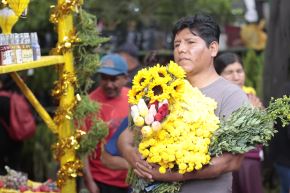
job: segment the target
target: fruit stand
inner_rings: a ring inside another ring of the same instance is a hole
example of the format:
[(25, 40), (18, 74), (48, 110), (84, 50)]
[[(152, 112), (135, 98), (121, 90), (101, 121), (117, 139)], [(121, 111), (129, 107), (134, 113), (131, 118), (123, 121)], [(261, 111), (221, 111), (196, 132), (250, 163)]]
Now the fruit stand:
[[(70, 74), (74, 77), (73, 54), (71, 49), (73, 42), (71, 34), (73, 30), (73, 13), (77, 7), (81, 5), (82, 1), (72, 0), (58, 0), (53, 13), (55, 13), (51, 17), (56, 25), (58, 37), (57, 50), (57, 55), (43, 56), (39, 60), (18, 64), (0, 65), (0, 75), (2, 74), (9, 73), (23, 93), (39, 115), (47, 125), (52, 132), (58, 136), (59, 140), (67, 138), (75, 134), (74, 129), (71, 124), (69, 118), (61, 118), (56, 122), (47, 112), (37, 99), (32, 92), (18, 74), (18, 71), (49, 66), (54, 65), (58, 65), (59, 73), (59, 81), (63, 81), (63, 77)], [(76, 192), (76, 184), (75, 177), (77, 177), (78, 173), (82, 166), (76, 157), (74, 148), (68, 148), (59, 158), (59, 169), (57, 181), (61, 192), (66, 193), (72, 193)], [(8, 6), (16, 13), (13, 16), (9, 15), (7, 17), (1, 16), (1, 24), (2, 32), (6, 34), (10, 33), (13, 26), (17, 21), (21, 13), (25, 10), (29, 3), (29, 0), (7, 0)], [(73, 81), (66, 81), (65, 90), (57, 91), (60, 92), (59, 99), (59, 105), (58, 109), (65, 109), (73, 104), (76, 99), (74, 91)]]

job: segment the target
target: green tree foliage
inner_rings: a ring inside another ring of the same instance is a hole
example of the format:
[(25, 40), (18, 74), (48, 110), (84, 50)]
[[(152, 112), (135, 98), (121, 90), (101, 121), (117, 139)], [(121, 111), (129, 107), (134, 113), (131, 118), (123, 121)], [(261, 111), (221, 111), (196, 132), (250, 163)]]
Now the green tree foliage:
[(217, 20), (220, 24), (224, 24), (233, 20), (234, 16), (232, 13), (232, 4), (234, 0), (178, 0), (180, 1), (172, 0), (145, 0), (122, 0), (118, 1), (110, 0), (105, 1), (101, 0), (86, 0), (85, 7), (95, 14), (98, 18), (102, 18), (109, 27), (113, 28), (129, 20), (134, 20), (141, 23), (146, 26), (154, 24), (165, 30), (170, 30), (173, 24), (178, 19), (183, 16), (192, 15), (198, 12), (203, 12), (211, 14), (215, 16)]
[(245, 84), (254, 88), (255, 88), (258, 96), (262, 97), (262, 81), (263, 75), (264, 57), (264, 53), (259, 53), (259, 54), (253, 50), (248, 50), (245, 54), (243, 58), (243, 62), (246, 75), (246, 80)]

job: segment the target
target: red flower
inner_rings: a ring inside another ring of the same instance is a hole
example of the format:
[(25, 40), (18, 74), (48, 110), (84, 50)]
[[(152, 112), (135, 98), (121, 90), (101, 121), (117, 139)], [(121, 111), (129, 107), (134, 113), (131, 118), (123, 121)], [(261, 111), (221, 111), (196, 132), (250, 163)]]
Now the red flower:
[(4, 183), (1, 179), (0, 182), (0, 188), (4, 187)]
[(166, 102), (165, 104), (161, 104), (163, 105), (158, 109), (157, 113), (154, 118), (155, 120), (161, 122), (169, 113), (168, 105)]
[(163, 115), (161, 113), (157, 113), (154, 117), (154, 120), (161, 122), (163, 119)]

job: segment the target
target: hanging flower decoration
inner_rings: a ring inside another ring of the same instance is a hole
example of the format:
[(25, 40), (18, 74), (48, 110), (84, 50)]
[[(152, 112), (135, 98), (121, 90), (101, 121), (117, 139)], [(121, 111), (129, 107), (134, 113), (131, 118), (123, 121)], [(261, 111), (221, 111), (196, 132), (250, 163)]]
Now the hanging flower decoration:
[(75, 99), (71, 104), (67, 105), (62, 106), (64, 107), (59, 107), (56, 111), (53, 119), (56, 124), (58, 125), (65, 119), (72, 120), (73, 118), (73, 114), (75, 106), (76, 108), (77, 102)]
[(59, 42), (58, 41), (56, 48), (53, 48), (51, 52), (53, 54), (63, 54), (69, 51), (71, 51), (71, 50), (75, 44), (79, 43), (81, 41), (80, 38), (77, 37), (77, 35), (75, 35), (75, 31), (71, 31), (73, 32), (70, 32), (68, 36), (64, 36), (63, 40)]
[(65, 138), (60, 139), (59, 141), (52, 146), (52, 149), (54, 153), (54, 157), (56, 160), (60, 160), (61, 156), (63, 156), (66, 150), (72, 150), (70, 149), (77, 150), (80, 148), (80, 143), (79, 145), (82, 136), (83, 136), (87, 133), (82, 130), (76, 130), (75, 134), (72, 136)]
[(74, 73), (67, 72), (63, 72), (59, 80), (54, 83), (55, 84), (55, 88), (52, 91), (52, 96), (57, 97), (55, 98), (59, 98), (63, 95), (66, 95), (68, 90), (70, 84), (71, 85), (76, 86), (77, 77), (76, 76)]
[(60, 189), (62, 187), (69, 178), (76, 178), (78, 176), (82, 176), (82, 171), (83, 165), (80, 160), (76, 159), (78, 160), (72, 161), (70, 161), (64, 164), (57, 173), (57, 185)]
[(83, 0), (66, 0), (65, 2), (60, 5), (56, 6), (58, 7), (52, 6), (51, 9), (50, 22), (55, 24), (59, 22), (59, 18), (69, 14), (72, 12), (78, 12), (79, 8), (83, 3)]

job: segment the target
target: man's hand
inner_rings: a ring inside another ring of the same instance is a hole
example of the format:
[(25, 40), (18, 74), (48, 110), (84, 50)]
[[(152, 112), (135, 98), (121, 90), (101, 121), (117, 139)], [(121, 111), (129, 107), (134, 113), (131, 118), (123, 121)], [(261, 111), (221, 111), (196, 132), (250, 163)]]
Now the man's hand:
[(88, 181), (84, 184), (86, 184), (86, 186), (90, 193), (100, 193), (99, 187), (97, 185), (94, 181)]
[(145, 164), (143, 162), (139, 162), (137, 163), (136, 164), (136, 169), (134, 169), (134, 172), (140, 177), (150, 180), (162, 181), (171, 182), (178, 181), (182, 180), (182, 174), (180, 174), (177, 172), (170, 171), (168, 170), (165, 174), (161, 174), (159, 171), (159, 168), (160, 166), (153, 164), (155, 165), (149, 165), (146, 161)]
[(152, 165), (148, 166), (148, 164), (144, 164), (143, 162), (138, 162), (136, 163), (136, 167), (134, 171), (139, 177), (145, 178), (151, 180), (166, 181), (170, 182), (175, 181), (180, 181), (198, 179), (206, 179), (215, 178), (225, 173), (234, 171), (239, 169), (240, 166), (244, 156), (241, 154), (234, 155), (229, 153), (225, 153), (217, 157), (212, 158), (210, 164), (209, 164), (205, 166), (200, 170), (194, 170), (194, 171), (183, 174), (184, 175), (177, 173), (179, 172), (168, 171), (164, 174), (162, 174), (158, 171), (159, 167), (160, 166)]
[(264, 107), (261, 101), (257, 96), (252, 94), (249, 94), (247, 95), (250, 102), (253, 106), (257, 108), (262, 108), (260, 109), (264, 108)]
[(89, 166), (88, 158), (87, 156), (84, 160), (84, 166), (83, 171), (84, 177), (83, 175), (84, 179), (84, 182), (86, 186), (86, 187), (90, 192), (91, 193), (100, 193), (99, 187), (98, 187), (93, 178), (90, 171)]

